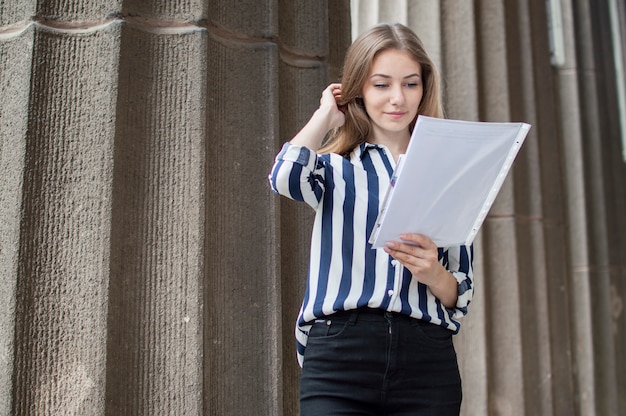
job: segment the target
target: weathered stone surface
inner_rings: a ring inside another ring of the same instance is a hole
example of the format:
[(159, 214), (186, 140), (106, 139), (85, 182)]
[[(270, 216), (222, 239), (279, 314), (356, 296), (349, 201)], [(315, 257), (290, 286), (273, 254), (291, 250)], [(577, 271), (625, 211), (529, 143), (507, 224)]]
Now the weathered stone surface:
[(106, 356), (111, 214), (111, 192), (117, 68), (119, 45), (119, 25), (113, 25), (104, 30), (87, 34), (61, 34), (43, 30), (35, 32), (26, 139), (19, 265), (17, 273), (13, 414), (57, 414), (62, 413), (103, 414)]
[(205, 178), (206, 104), (206, 31), (199, 29), (190, 32), (162, 34), (126, 27), (122, 33), (117, 122), (114, 164), (110, 296), (107, 380), (107, 414), (202, 414), (203, 291)]
[(0, 415), (11, 415), (13, 362), (15, 342), (16, 292), (19, 256), (20, 228), (23, 194), (24, 163), (28, 125), (29, 90), (31, 79), (30, 67), (32, 60), (32, 50), (34, 30), (30, 29), (19, 36), (0, 42), (0, 54), (3, 58), (0, 62), (0, 134), (0, 170), (2, 178), (0, 182), (0, 277), (0, 342)]

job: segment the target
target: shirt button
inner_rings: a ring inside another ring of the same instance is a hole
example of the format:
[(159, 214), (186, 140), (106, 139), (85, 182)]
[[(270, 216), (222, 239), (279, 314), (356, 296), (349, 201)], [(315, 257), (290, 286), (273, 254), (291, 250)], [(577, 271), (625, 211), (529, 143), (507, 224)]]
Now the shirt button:
[(388, 290), (388, 295), (389, 297), (393, 296), (394, 292), (393, 290)]

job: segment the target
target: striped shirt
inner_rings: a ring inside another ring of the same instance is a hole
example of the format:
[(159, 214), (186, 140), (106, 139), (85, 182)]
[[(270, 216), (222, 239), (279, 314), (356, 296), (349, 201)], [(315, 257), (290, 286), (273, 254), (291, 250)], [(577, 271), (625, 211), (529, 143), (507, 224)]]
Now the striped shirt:
[(412, 278), (411, 273), (382, 249), (372, 249), (368, 239), (374, 225), (396, 163), (386, 146), (364, 143), (356, 147), (347, 158), (334, 154), (319, 155), (307, 148), (286, 143), (278, 155), (269, 177), (272, 189), (275, 193), (309, 204), (316, 212), (312, 234), (308, 279), (304, 297), (295, 329), (297, 345), (298, 363), (302, 365), (309, 329), (315, 320), (343, 310), (350, 310), (362, 307), (376, 308), (399, 313), (440, 325), (456, 333), (459, 329), (458, 318), (465, 315), (473, 294), (472, 265), (474, 248), (463, 246), (439, 248), (439, 261), (458, 281), (458, 298), (454, 309), (448, 309), (432, 294), (427, 286)]

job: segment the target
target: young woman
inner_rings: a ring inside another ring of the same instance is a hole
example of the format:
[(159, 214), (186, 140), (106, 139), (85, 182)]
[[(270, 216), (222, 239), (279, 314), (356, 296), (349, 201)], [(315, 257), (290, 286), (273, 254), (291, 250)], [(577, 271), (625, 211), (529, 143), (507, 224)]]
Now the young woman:
[(473, 292), (472, 269), (472, 247), (437, 247), (428, 236), (408, 233), (376, 250), (367, 242), (399, 156), (406, 151), (418, 115), (443, 117), (437, 71), (417, 36), (406, 26), (382, 24), (374, 27), (357, 38), (346, 53), (341, 83), (331, 84), (322, 93), (319, 107), (305, 126), (279, 153), (269, 178), (274, 192), (309, 204), (316, 212), (312, 238), (307, 286), (296, 328), (298, 358), (302, 369), (300, 392), (300, 415), (458, 415), (461, 401), (461, 383), (452, 337), (459, 329), (458, 318), (466, 314)]

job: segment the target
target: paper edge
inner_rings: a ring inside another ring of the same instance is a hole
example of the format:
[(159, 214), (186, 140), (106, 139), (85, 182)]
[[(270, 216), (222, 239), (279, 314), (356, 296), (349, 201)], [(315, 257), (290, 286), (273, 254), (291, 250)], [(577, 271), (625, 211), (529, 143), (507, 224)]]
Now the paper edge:
[(517, 134), (501, 168), (500, 169), (484, 203), (479, 211), (479, 214), (470, 230), (470, 231), (465, 241), (465, 245), (468, 245), (472, 243), (478, 233), (502, 187), (512, 167), (516, 157), (520, 150), (524, 142), (531, 127), (531, 125), (527, 123), (521, 123)]

